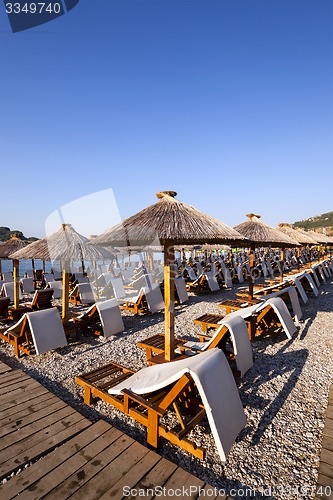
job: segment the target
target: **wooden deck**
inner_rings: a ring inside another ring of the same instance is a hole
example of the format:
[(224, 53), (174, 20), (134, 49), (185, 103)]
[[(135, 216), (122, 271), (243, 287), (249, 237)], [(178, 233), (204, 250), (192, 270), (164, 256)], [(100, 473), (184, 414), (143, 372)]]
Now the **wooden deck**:
[(325, 499), (333, 499), (333, 384), (330, 388), (328, 406), (326, 412), (325, 426), (323, 432), (322, 446), (316, 491), (316, 498)]
[[(171, 489), (192, 487), (196, 489), (189, 498), (198, 498), (199, 488), (212, 489), (209, 485), (129, 437), (102, 420), (92, 423), (33, 379), (20, 370), (13, 370), (0, 361), (0, 392), (1, 404), (0, 427), (0, 480), (7, 479), (0, 487), (0, 499), (5, 500), (21, 495), (24, 500), (46, 498), (65, 499), (69, 497), (89, 500), (105, 498), (120, 499), (132, 489), (149, 489), (153, 494), (153, 488), (160, 487)], [(143, 498), (154, 498), (152, 493)]]

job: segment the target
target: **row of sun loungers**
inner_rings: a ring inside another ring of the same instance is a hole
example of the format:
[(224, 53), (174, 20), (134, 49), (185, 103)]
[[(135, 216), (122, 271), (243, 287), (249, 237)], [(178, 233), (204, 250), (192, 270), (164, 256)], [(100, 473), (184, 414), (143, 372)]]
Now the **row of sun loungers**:
[[(247, 423), (232, 371), (242, 377), (253, 364), (251, 341), (257, 335), (266, 333), (272, 327), (284, 332), (290, 340), (297, 328), (282, 297), (288, 296), (290, 310), (296, 322), (301, 320), (302, 314), (298, 296), (304, 301), (302, 287), (307, 298), (308, 289), (304, 288), (304, 280), (315, 295), (319, 284), (333, 273), (332, 262), (310, 270), (285, 278), (285, 282), (278, 290), (276, 284), (258, 289), (258, 299), (237, 308), (231, 304), (227, 306), (231, 312), (225, 316), (221, 316), (216, 324), (215, 334), (210, 337), (203, 335), (200, 342), (187, 342), (182, 339), (176, 339), (177, 361), (161, 364), (153, 359), (163, 353), (164, 339), (162, 335), (140, 342), (139, 346), (145, 348), (150, 365), (136, 373), (125, 367), (113, 363), (76, 377), (76, 382), (84, 388), (84, 402), (90, 405), (92, 395), (99, 397), (147, 427), (147, 443), (156, 449), (160, 436), (200, 458), (204, 457), (204, 450), (191, 441), (189, 433), (206, 415), (222, 462), (224, 462), (238, 434)], [(0, 332), (0, 338), (14, 346), (16, 355), (35, 352), (40, 354), (48, 350), (66, 345), (69, 334), (80, 328), (85, 332), (101, 333), (106, 337), (120, 333), (124, 328), (118, 301), (113, 299), (95, 304), (85, 312), (71, 319), (66, 331), (57, 308), (26, 312), (19, 322)], [(152, 312), (164, 309), (161, 291), (157, 284), (150, 287), (143, 287), (133, 303), (137, 302), (141, 296), (145, 296), (146, 308)], [(175, 411), (178, 426), (171, 425), (171, 420), (166, 418), (171, 410)], [(251, 338), (246, 322), (255, 323), (255, 336)], [(131, 311), (127, 300), (121, 307)]]

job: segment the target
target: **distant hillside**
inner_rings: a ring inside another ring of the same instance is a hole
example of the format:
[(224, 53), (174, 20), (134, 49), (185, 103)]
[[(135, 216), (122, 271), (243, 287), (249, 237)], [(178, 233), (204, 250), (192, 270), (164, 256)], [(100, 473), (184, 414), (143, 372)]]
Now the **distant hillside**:
[(37, 240), (39, 238), (33, 237), (25, 237), (21, 231), (17, 230), (12, 230), (8, 227), (0, 226), (0, 241), (4, 242), (5, 241), (9, 240), (11, 237), (15, 235), (24, 240), (26, 240), (30, 242)]
[(333, 235), (333, 211), (327, 213), (312, 217), (308, 219), (299, 221), (294, 223), (293, 226), (303, 228), (306, 230), (314, 230), (317, 232), (323, 232), (323, 228), (326, 228), (326, 235)]

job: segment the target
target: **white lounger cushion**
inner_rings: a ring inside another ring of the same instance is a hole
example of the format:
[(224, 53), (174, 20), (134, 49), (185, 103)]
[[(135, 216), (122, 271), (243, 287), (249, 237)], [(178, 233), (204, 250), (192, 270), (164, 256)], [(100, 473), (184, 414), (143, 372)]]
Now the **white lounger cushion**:
[(190, 373), (197, 387), (205, 408), (210, 427), (222, 462), (225, 462), (228, 454), (238, 434), (246, 426), (246, 417), (239, 396), (235, 381), (228, 363), (222, 351), (218, 349), (213, 349), (186, 359), (148, 367), (142, 369), (123, 382), (108, 390), (110, 394), (120, 394), (123, 389), (127, 389), (138, 395), (150, 393), (164, 388), (180, 379), (184, 373)]
[(62, 323), (59, 312), (56, 308), (52, 308), (44, 310), (26, 313), (22, 317), (19, 322), (18, 322), (7, 330), (19, 331), (25, 316), (27, 317), (32, 337), (37, 354), (42, 354), (48, 351), (67, 345), (67, 341)]
[(53, 297), (54, 299), (58, 299), (62, 297), (62, 282), (60, 281), (53, 281), (48, 283), (47, 288), (51, 288), (54, 290)]
[(216, 291), (220, 290), (220, 287), (216, 278), (213, 271), (212, 271), (204, 273), (207, 280), (209, 287), (211, 291)]
[[(283, 300), (278, 297), (273, 297), (259, 304), (235, 311), (227, 315), (228, 320), (231, 317), (239, 315), (244, 319), (251, 316), (252, 314), (260, 312), (263, 309), (269, 304), (271, 305), (277, 315), (284, 330), (288, 338), (291, 339), (293, 334), (297, 331), (297, 329), (291, 317), (287, 307)], [(221, 325), (225, 320), (224, 319), (220, 321)]]
[(176, 276), (174, 281), (180, 303), (188, 302), (189, 298), (186, 288), (186, 283), (183, 277), (182, 276), (178, 276), (177, 278)]
[(102, 302), (96, 302), (96, 307), (98, 311), (103, 329), (103, 335), (107, 338), (120, 332), (124, 331), (124, 325), (120, 310), (116, 299), (112, 299)]
[(122, 278), (113, 278), (113, 276), (110, 280), (111, 284), (113, 288), (114, 295), (116, 299), (124, 299), (126, 295), (126, 293), (123, 282)]
[(298, 325), (301, 318), (302, 318), (303, 314), (300, 305), (300, 304), (295, 286), (290, 286), (286, 288), (268, 295), (266, 295), (266, 299), (268, 299), (274, 297), (278, 297), (284, 294), (284, 293), (288, 293), (291, 303), (295, 320), (295, 323)]
[(148, 306), (149, 312), (154, 313), (160, 311), (164, 309), (164, 302), (162, 294), (160, 289), (159, 284), (154, 284), (150, 287), (144, 287), (144, 291), (146, 298)]
[(33, 293), (35, 290), (34, 285), (34, 281), (32, 277), (27, 277), (29, 278), (22, 278), (20, 281), (20, 285), (21, 283), (24, 292), (27, 293)]
[[(4, 284), (3, 282), (1, 293), (2, 296), (6, 296), (10, 298), (11, 302), (14, 302), (14, 282), (5, 282)], [(22, 295), (20, 287), (19, 289), (19, 299), (20, 301), (22, 299)]]
[(242, 376), (253, 366), (253, 358), (251, 345), (245, 321), (240, 315), (232, 316), (228, 315), (225, 319), (221, 321), (221, 326), (216, 331), (211, 339), (206, 342), (188, 342), (184, 344), (186, 347), (203, 352), (206, 351), (219, 333), (222, 328), (226, 326), (230, 332), (236, 358), (236, 365)]
[(89, 283), (80, 283), (75, 286), (75, 287), (72, 293), (74, 294), (77, 288), (79, 290), (79, 294), (80, 298), (82, 304), (90, 304), (95, 302), (95, 298), (93, 289), (91, 284)]

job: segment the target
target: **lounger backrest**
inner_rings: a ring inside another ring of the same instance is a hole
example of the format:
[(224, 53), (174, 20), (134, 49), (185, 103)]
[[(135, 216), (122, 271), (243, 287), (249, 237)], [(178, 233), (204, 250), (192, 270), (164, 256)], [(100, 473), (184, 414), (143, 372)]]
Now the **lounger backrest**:
[(110, 280), (113, 288), (114, 295), (116, 299), (121, 299), (125, 298), (126, 294), (122, 278), (113, 278)]
[(268, 305), (271, 305), (279, 319), (282, 326), (288, 338), (291, 339), (293, 334), (297, 331), (297, 329), (293, 321), (286, 305), (282, 299), (278, 297), (273, 298), (269, 299), (258, 308), (257, 313), (263, 309)]
[(116, 299), (112, 299), (102, 302), (96, 302), (96, 307), (99, 313), (103, 330), (103, 336), (106, 338), (121, 332), (124, 330), (124, 325), (120, 310)]
[(180, 303), (188, 302), (189, 298), (186, 288), (186, 283), (183, 277), (181, 276), (177, 276), (179, 277), (175, 277), (175, 285)]
[[(4, 284), (3, 282), (1, 293), (2, 296), (6, 296), (10, 298), (11, 302), (14, 302), (14, 282), (5, 282)], [(22, 299), (22, 295), (20, 287), (19, 289), (19, 299), (20, 301)]]
[(54, 280), (60, 280), (62, 279), (62, 275), (61, 272), (55, 269), (53, 269), (52, 273), (53, 271)]
[(82, 304), (90, 304), (95, 302), (95, 298), (93, 289), (91, 284), (89, 283), (79, 283), (77, 286), (79, 291), (80, 299)]
[(9, 283), (13, 281), (13, 273), (11, 272), (3, 272), (2, 274), (3, 280), (4, 282)]
[(44, 275), (43, 273), (43, 278), (46, 284), (50, 283), (49, 282), (54, 280), (54, 275), (51, 273), (45, 273)]
[(23, 291), (26, 293), (32, 293), (35, 291), (33, 278), (23, 278), (19, 281), (22, 285)]
[[(190, 279), (192, 280), (196, 280), (197, 278), (197, 276), (194, 271), (192, 267), (187, 265), (185, 265), (185, 268), (187, 272)], [(200, 272), (199, 274), (201, 274)]]
[(54, 291), (53, 297), (54, 299), (58, 299), (62, 297), (62, 282), (60, 281), (51, 281), (53, 282), (49, 282), (47, 286), (50, 288)]
[(160, 288), (158, 284), (154, 284), (150, 287), (144, 287), (144, 291), (149, 311), (152, 313), (154, 313), (164, 309), (164, 302), (162, 294)]
[(208, 285), (211, 291), (216, 291), (220, 290), (220, 287), (215, 276), (213, 271), (212, 271), (204, 273), (207, 280)]
[(54, 290), (50, 288), (46, 288), (42, 290), (36, 290), (33, 299), (31, 303), (31, 307), (39, 310), (43, 309), (47, 309), (52, 307), (52, 300), (54, 292)]
[(30, 328), (31, 334), (37, 354), (42, 354), (50, 350), (67, 345), (67, 341), (59, 312), (56, 308), (47, 309), (28, 313), (26, 315)]

